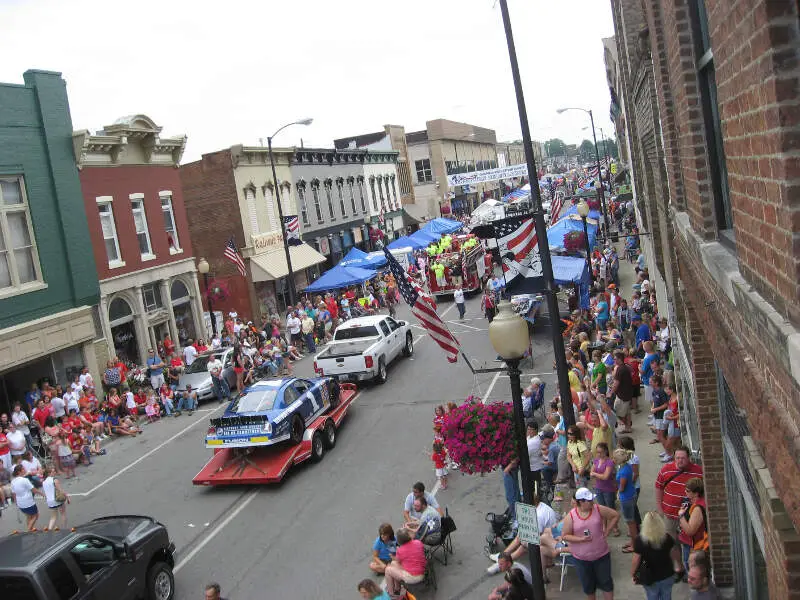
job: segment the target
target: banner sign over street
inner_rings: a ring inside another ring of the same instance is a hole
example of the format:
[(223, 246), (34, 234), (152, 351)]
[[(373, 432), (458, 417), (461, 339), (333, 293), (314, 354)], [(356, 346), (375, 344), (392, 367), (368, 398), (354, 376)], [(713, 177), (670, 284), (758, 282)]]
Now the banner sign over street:
[(447, 177), (449, 187), (468, 185), (473, 185), (486, 182), (522, 177), (527, 177), (528, 172), (526, 163), (491, 169), (451, 175)]

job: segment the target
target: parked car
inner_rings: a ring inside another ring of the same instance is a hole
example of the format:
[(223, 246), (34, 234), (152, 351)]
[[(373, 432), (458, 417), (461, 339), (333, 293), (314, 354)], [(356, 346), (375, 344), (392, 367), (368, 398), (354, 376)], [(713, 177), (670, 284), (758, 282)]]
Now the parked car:
[(289, 440), (294, 444), (300, 443), (306, 428), (316, 418), (337, 405), (339, 398), (339, 384), (330, 378), (303, 379), (291, 377), (259, 381), (245, 389), (242, 394), (232, 401), (221, 417), (212, 419), (206, 438), (206, 448), (232, 447), (236, 448), (266, 446)]
[(147, 516), (124, 515), (99, 518), (71, 530), (14, 534), (0, 539), (0, 597), (4, 600), (59, 600), (67, 598), (74, 600), (112, 599), (117, 600), (170, 600), (176, 595), (173, 574), (175, 548), (164, 525)]
[[(199, 354), (191, 365), (185, 367), (179, 378), (177, 393), (185, 390), (187, 385), (191, 385), (192, 389), (197, 393), (198, 403), (216, 398), (211, 378), (207, 366), (212, 357), (218, 357), (223, 363), (223, 375), (232, 391), (236, 389), (236, 375), (233, 368), (232, 360), (233, 348), (228, 347)], [(242, 348), (248, 355), (252, 355), (255, 351), (248, 348)]]
[(320, 376), (330, 376), (342, 381), (356, 381), (373, 380), (383, 384), (387, 378), (387, 368), (392, 361), (399, 356), (411, 356), (413, 352), (413, 335), (409, 324), (384, 315), (377, 315), (352, 319), (341, 324), (334, 332), (333, 339), (322, 352), (316, 356), (314, 364), (315, 373)]

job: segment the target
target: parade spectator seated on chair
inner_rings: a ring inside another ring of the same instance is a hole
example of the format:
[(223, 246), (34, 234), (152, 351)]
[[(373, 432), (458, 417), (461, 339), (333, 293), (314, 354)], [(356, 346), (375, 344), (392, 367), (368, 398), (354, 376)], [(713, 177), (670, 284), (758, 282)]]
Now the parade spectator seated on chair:
[(175, 414), (175, 416), (179, 416), (184, 409), (188, 411), (189, 415), (192, 415), (198, 404), (196, 391), (195, 393), (190, 385), (187, 385), (185, 389), (181, 394)]
[(396, 536), (398, 546), (395, 559), (385, 569), (386, 590), (393, 599), (399, 597), (401, 581), (407, 584), (423, 582), (427, 561), (423, 544), (419, 540), (413, 539), (411, 534), (406, 529), (400, 529)]
[(404, 506), (403, 517), (403, 523), (408, 522), (412, 519), (418, 519), (421, 513), (414, 511), (414, 499), (424, 496), (428, 506), (437, 510), (440, 516), (443, 515), (443, 511), (440, 507), (434, 496), (429, 493), (425, 492), (425, 485), (421, 482), (416, 482), (413, 486), (412, 491), (406, 498)]
[(428, 504), (424, 494), (418, 498), (413, 499), (413, 512), (419, 515), (405, 523), (404, 527), (417, 539), (422, 540), (424, 543), (435, 544), (439, 543), (441, 536), (441, 517), (438, 511)]

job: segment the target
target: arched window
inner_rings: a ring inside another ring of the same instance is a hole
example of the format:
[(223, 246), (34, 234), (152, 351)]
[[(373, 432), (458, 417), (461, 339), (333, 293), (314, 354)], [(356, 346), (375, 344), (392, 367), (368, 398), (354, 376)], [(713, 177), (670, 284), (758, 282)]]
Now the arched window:
[(177, 279), (172, 283), (170, 292), (171, 302), (173, 306), (188, 303), (190, 299), (188, 290), (185, 284), (181, 280)]
[(113, 299), (109, 306), (108, 313), (109, 322), (112, 326), (129, 322), (133, 320), (133, 312), (128, 302), (122, 298), (117, 298)]

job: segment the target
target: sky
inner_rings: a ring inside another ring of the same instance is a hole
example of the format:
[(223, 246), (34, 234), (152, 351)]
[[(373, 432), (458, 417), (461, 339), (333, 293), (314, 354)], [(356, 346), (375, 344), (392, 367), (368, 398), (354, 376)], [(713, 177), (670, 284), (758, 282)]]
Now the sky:
[[(143, 113), (163, 127), (162, 136), (187, 134), (188, 141), (183, 163), (234, 144), (256, 145), (286, 123), (311, 116), (311, 126), (292, 126), (274, 139), (274, 146), (332, 147), (332, 139), (382, 130), (384, 124), (404, 125), (407, 132), (424, 129), (426, 120), (445, 118), (494, 129), (502, 142), (522, 138), (499, 3), (495, 0), (259, 0), (195, 1), (177, 0), (0, 0), (0, 82), (21, 83), (24, 70), (35, 68), (61, 72), (67, 82), (73, 127), (95, 131), (125, 115)], [(609, 0), (508, 0), (530, 125), (536, 141), (559, 137), (572, 144), (591, 137), (588, 115), (574, 110), (558, 116), (557, 107), (577, 106), (593, 110), (596, 126), (613, 137), (601, 38), (614, 34)]]

